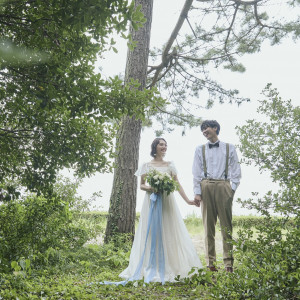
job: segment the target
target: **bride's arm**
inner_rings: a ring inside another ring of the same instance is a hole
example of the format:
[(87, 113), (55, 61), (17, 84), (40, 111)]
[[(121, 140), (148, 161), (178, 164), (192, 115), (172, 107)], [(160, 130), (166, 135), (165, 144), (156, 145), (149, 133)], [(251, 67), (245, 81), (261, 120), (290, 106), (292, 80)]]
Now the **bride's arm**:
[(195, 205), (195, 202), (190, 200), (189, 199), (185, 193), (185, 192), (178, 179), (177, 175), (173, 175), (174, 180), (176, 180), (177, 181), (179, 185), (179, 189), (178, 191), (181, 196), (186, 202), (187, 204), (191, 205)]
[(141, 176), (140, 189), (147, 192), (153, 192), (153, 191), (152, 187), (146, 184), (146, 174), (145, 174)]

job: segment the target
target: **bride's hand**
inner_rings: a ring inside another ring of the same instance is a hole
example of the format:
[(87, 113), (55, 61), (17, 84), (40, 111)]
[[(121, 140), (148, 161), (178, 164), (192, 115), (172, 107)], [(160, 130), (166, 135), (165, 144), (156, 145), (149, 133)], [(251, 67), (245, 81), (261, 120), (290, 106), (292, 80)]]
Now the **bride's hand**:
[(190, 200), (189, 200), (186, 202), (190, 205), (194, 205), (197, 206), (195, 202), (196, 201)]
[(153, 187), (149, 186), (148, 191), (148, 192), (152, 193), (156, 193), (156, 191)]

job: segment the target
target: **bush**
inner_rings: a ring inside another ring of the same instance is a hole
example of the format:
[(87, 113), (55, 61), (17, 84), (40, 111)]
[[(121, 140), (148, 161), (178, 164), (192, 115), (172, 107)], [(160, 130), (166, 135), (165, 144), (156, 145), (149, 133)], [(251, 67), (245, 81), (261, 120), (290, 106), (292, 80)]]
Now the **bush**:
[(40, 196), (29, 196), (24, 200), (13, 200), (0, 206), (0, 256), (3, 262), (7, 263), (13, 260), (18, 260), (23, 257), (29, 258), (33, 258), (38, 254), (44, 253), (49, 247), (56, 248), (74, 248), (82, 245), (86, 240), (87, 235), (84, 228), (75, 226), (71, 221), (71, 216), (69, 210), (68, 203), (55, 199), (48, 200)]
[(258, 216), (234, 216), (232, 222), (234, 227), (252, 227), (257, 225), (260, 224), (262, 217)]
[(72, 183), (68, 180), (61, 181), (56, 184), (56, 196), (50, 199), (32, 194), (25, 196), (21, 199), (17, 200), (11, 200), (0, 205), (0, 270), (5, 271), (9, 270), (13, 261), (13, 265), (18, 266), (15, 264), (30, 258), (31, 264), (48, 262), (47, 257), (48, 249), (56, 249), (54, 250), (67, 249), (71, 250), (79, 248), (89, 240), (97, 235), (102, 230), (102, 226), (97, 226), (81, 218), (74, 219), (72, 209), (77, 209), (78, 205), (82, 198), (76, 198), (76, 188), (79, 183)]
[(202, 221), (201, 217), (199, 217), (194, 213), (188, 215), (184, 218), (184, 222), (187, 227), (197, 227), (202, 226)]
[(235, 265), (235, 272), (232, 274), (219, 274), (214, 286), (211, 290), (211, 294), (212, 298), (223, 299), (297, 299), (300, 294), (299, 281), (300, 277), (299, 264), (299, 254), (300, 244), (299, 237), (300, 233), (299, 224), (286, 230), (284, 229), (286, 221), (282, 218), (272, 219), (267, 218), (261, 218), (261, 224), (256, 227), (256, 237), (254, 240), (252, 228), (244, 229), (239, 231), (239, 238), (235, 244), (236, 248), (234, 256), (237, 262)]
[[(234, 227), (239, 227), (248, 228), (255, 227), (261, 225), (262, 222), (264, 222), (264, 217), (262, 216), (233, 216), (233, 218), (232, 222)], [(283, 220), (282, 225), (285, 228), (287, 228), (295, 225), (295, 221), (294, 218), (290, 218), (287, 220)], [(277, 222), (276, 221), (281, 218), (277, 217), (273, 216), (273, 217), (268, 219), (268, 223), (270, 226), (273, 222), (273, 221)]]

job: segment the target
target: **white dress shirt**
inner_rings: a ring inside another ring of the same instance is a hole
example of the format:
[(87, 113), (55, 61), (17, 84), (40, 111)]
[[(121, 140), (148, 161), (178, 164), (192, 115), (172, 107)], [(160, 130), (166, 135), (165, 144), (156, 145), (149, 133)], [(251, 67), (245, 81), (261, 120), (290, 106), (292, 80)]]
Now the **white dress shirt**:
[[(220, 179), (225, 179), (226, 152), (226, 143), (220, 141), (216, 141), (219, 142), (219, 147), (209, 148), (209, 141), (205, 146), (205, 152), (207, 171), (207, 178)], [(231, 186), (234, 191), (236, 190), (240, 182), (241, 174), (241, 170), (240, 165), (238, 161), (238, 157), (234, 145), (230, 144), (229, 145), (228, 175), (227, 179), (231, 181)], [(194, 195), (198, 194), (201, 195), (201, 189), (200, 182), (205, 178), (204, 171), (202, 151), (202, 145), (199, 145), (195, 151), (192, 171), (193, 175), (194, 189)]]

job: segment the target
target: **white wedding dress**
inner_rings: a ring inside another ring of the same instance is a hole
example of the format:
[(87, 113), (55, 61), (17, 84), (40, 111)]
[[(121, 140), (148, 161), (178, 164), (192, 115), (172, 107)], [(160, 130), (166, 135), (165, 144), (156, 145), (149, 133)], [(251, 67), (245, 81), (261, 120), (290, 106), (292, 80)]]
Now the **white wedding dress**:
[[(162, 199), (162, 240), (164, 259), (164, 281), (175, 282), (175, 278), (178, 274), (182, 278), (187, 277), (192, 267), (202, 268), (202, 265), (197, 254), (194, 246), (181, 216), (173, 192), (169, 196), (164, 192)], [(138, 279), (147, 278), (149, 271), (148, 264), (150, 256), (151, 233), (148, 237), (146, 247), (145, 246), (147, 231), (149, 210), (150, 208), (150, 193), (146, 192), (140, 216), (139, 224), (135, 235), (130, 257), (129, 265), (119, 276), (125, 279), (133, 278), (144, 252), (144, 257), (139, 277)], [(171, 175), (176, 175), (177, 171), (172, 161), (167, 166), (161, 167), (154, 167), (149, 163), (143, 164), (134, 175), (139, 176), (147, 173), (152, 167), (163, 173), (168, 173)], [(162, 282), (158, 266), (156, 267), (155, 275), (151, 277), (151, 282)]]

